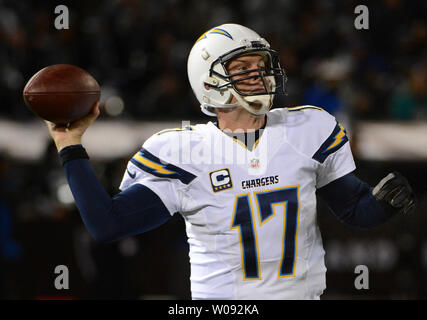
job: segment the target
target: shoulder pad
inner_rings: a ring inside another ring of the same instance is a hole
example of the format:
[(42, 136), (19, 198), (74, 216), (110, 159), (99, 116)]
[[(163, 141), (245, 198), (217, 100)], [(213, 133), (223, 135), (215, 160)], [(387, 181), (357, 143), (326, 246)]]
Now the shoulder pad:
[(185, 126), (181, 128), (177, 128), (165, 129), (158, 132), (153, 135), (161, 135), (165, 133), (176, 132), (182, 132), (189, 131), (193, 131), (195, 127), (191, 125), (185, 125)]
[(191, 135), (198, 134), (197, 126), (187, 125), (185, 127), (179, 128), (164, 129), (154, 134), (144, 142), (143, 147), (148, 150), (155, 155), (164, 157), (166, 154), (167, 158), (170, 154), (170, 153), (179, 152), (180, 144), (184, 136), (189, 134)]
[(287, 130), (287, 135), (289, 143), (306, 155), (318, 162), (323, 163), (329, 155), (340, 149), (348, 140), (346, 131), (342, 125), (333, 116), (323, 109), (319, 107), (307, 105), (293, 108), (287, 108), (284, 112), (284, 120)]

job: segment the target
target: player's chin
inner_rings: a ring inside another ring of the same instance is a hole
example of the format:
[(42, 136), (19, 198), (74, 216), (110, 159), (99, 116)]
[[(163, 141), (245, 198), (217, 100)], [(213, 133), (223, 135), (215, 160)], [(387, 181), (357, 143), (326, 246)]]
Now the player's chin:
[(249, 102), (249, 105), (254, 109), (257, 111), (259, 111), (263, 106), (263, 104), (259, 101), (252, 101), (254, 102)]

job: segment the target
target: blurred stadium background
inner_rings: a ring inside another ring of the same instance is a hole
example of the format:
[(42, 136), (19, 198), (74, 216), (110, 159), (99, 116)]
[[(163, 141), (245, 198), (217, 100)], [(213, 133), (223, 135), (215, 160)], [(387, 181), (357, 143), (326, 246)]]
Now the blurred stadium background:
[[(320, 201), (318, 218), (324, 241), (328, 271), (324, 299), (427, 299), (427, 101), (426, 97), (427, 53), (426, 1), (383, 0), (359, 2), (355, 1), (235, 0), (176, 0), (160, 1), (140, 0), (72, 1), (0, 1), (0, 299), (19, 299), (73, 298), (78, 299), (190, 299), (188, 251), (183, 220), (177, 215), (167, 224), (151, 232), (110, 244), (96, 243), (86, 231), (76, 210), (54, 147), (43, 124), (24, 106), (21, 91), (31, 75), (45, 66), (58, 63), (74, 64), (86, 69), (97, 79), (102, 88), (102, 116), (87, 132), (85, 143), (98, 176), (110, 194), (116, 193), (128, 160), (149, 135), (165, 128), (181, 126), (181, 121), (204, 122), (211, 120), (201, 113), (187, 80), (186, 59), (194, 40), (207, 29), (225, 22), (234, 22), (249, 26), (264, 36), (281, 55), (281, 61), (288, 74), (288, 96), (276, 100), (276, 106), (312, 104), (323, 107), (344, 123), (350, 135), (359, 177), (373, 185), (390, 171), (397, 170), (406, 175), (418, 195), (419, 203), (416, 213), (407, 217), (398, 217), (382, 227), (371, 230), (352, 229), (341, 224)], [(70, 290), (57, 291), (54, 286), (54, 268), (58, 265), (67, 265), (70, 273)], [(54, 8), (60, 4), (67, 5), (70, 16), (70, 29), (56, 31)], [(359, 3), (369, 7), (369, 30), (356, 30), (354, 9)], [(355, 290), (354, 284), (356, 264), (369, 267), (369, 290)]]

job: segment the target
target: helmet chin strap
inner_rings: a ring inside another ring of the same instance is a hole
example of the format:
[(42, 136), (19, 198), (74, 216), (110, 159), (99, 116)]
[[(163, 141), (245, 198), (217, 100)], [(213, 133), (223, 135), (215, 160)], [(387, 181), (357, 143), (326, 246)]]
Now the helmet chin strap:
[(270, 109), (272, 105), (272, 95), (267, 94), (263, 95), (260, 95), (243, 97), (236, 92), (235, 90), (230, 88), (229, 90), (236, 99), (238, 101), (237, 105), (241, 105), (243, 107), (248, 111), (253, 114), (257, 115), (261, 115), (267, 113)]
[(219, 104), (209, 104), (211, 105), (206, 104), (202, 104), (201, 106), (202, 112), (209, 116), (211, 116), (216, 117), (217, 115), (214, 111), (210, 111), (209, 108), (216, 109), (231, 109), (240, 106), (240, 103), (237, 102), (233, 104), (227, 104), (223, 105)]
[(273, 99), (273, 95), (267, 94), (264, 95), (248, 96), (243, 97), (236, 92), (233, 88), (228, 88), (229, 92), (236, 98), (237, 102), (232, 104), (231, 103), (223, 104), (215, 103), (212, 100), (210, 104), (202, 104), (201, 108), (204, 113), (210, 116), (216, 116), (215, 113), (208, 110), (209, 107), (223, 109), (229, 109), (234, 108), (240, 106), (244, 107), (247, 111), (255, 115), (262, 115), (268, 112), (272, 105)]

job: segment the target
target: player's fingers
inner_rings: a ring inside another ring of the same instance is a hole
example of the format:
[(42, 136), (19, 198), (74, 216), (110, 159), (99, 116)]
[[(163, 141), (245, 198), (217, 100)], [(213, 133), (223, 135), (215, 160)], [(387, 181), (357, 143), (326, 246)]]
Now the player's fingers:
[(100, 101), (96, 102), (93, 108), (91, 113), (89, 114), (87, 120), (89, 121), (89, 125), (90, 124), (97, 119), (96, 118), (100, 115), (99, 102)]
[(393, 205), (392, 201), (396, 198), (396, 197), (404, 188), (403, 186), (399, 185), (397, 186), (396, 186), (391, 190), (387, 190), (386, 188), (385, 192), (384, 199), (389, 202), (389, 203)]
[(100, 103), (98, 100), (94, 105), (92, 109), (92, 114), (96, 115), (95, 114), (98, 116), (100, 113), (99, 105)]
[(91, 112), (86, 118), (90, 123), (94, 121), (99, 115), (100, 114), (99, 105), (99, 101), (97, 101), (93, 106)]
[(409, 198), (410, 194), (410, 191), (407, 189), (403, 187), (392, 197), (391, 202), (392, 205), (395, 206), (399, 207), (404, 205), (404, 203), (403, 203), (405, 199)]
[(404, 214), (408, 214), (412, 212), (415, 208), (416, 204), (416, 200), (414, 197), (413, 199), (409, 199), (406, 204), (405, 204), (403, 208), (403, 212)]
[(90, 113), (86, 116), (72, 123), (69, 127), (70, 130), (79, 129), (86, 130), (95, 120), (99, 115), (100, 114), (99, 105), (99, 101), (94, 104), (94, 105)]
[(45, 123), (49, 129), (53, 128), (54, 124), (52, 122), (45, 120), (44, 121)]
[(44, 120), (50, 132), (59, 131), (64, 132), (62, 131), (66, 131), (67, 127), (66, 125), (59, 125), (49, 121), (45, 120)]

